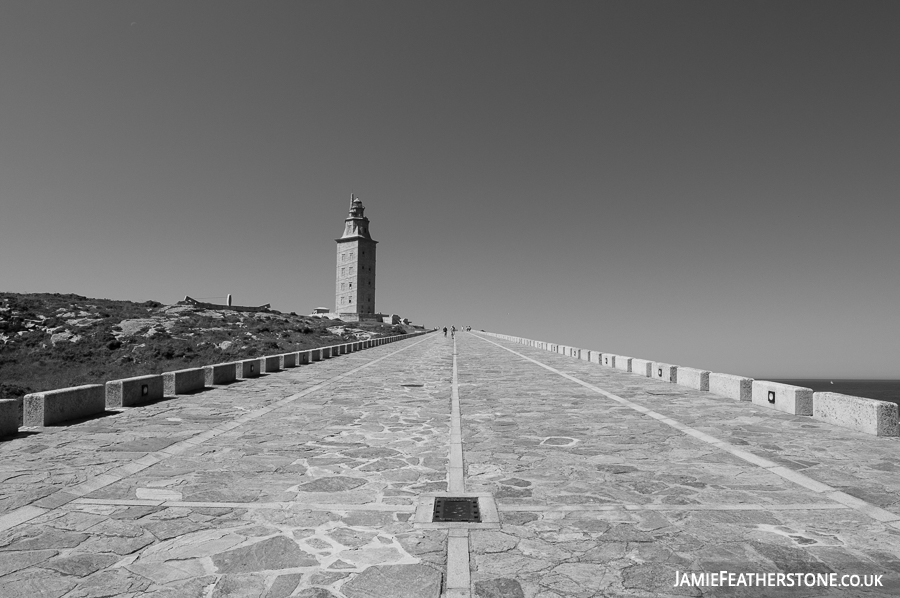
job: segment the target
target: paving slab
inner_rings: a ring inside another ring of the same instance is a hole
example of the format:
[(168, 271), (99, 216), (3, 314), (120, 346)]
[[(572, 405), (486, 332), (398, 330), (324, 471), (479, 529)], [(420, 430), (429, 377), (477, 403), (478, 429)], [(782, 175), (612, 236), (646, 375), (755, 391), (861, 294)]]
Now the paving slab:
[[(890, 596), (900, 592), (900, 486), (897, 439), (872, 436), (629, 373), (485, 334), (463, 333), (453, 339), (434, 334), (383, 345), (66, 426), (26, 429), (0, 444), (0, 596), (143, 596), (359, 598), (530, 598), (614, 596)], [(724, 571), (739, 574), (883, 575), (878, 588), (715, 587), (679, 577)], [(420, 522), (422, 500), (449, 493), (477, 498), (488, 516), (484, 524)]]

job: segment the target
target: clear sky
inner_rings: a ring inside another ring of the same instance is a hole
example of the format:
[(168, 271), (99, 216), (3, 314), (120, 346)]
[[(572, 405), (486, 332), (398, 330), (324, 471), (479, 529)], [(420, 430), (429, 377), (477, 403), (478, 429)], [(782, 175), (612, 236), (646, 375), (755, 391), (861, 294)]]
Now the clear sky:
[(899, 377), (900, 319), (900, 2), (733, 2), (485, 2), (327, 2), (57, 1), (7, 0), (0, 5), (0, 291), (56, 292), (141, 301), (234, 295), (235, 302), (304, 313), (334, 302), (335, 239), (341, 235), (352, 191), (363, 199), (378, 248), (376, 309), (435, 326), (456, 324), (752, 377)]

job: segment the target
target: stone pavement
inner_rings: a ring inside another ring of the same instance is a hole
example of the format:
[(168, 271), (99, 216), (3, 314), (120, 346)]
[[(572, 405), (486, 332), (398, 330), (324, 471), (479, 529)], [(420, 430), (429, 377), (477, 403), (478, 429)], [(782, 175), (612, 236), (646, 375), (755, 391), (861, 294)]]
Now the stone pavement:
[[(896, 438), (874, 437), (474, 333), (453, 340), (431, 334), (65, 426), (27, 430), (0, 444), (0, 596), (95, 597), (99, 596), (371, 598), (526, 598), (630, 596), (900, 596), (900, 447)], [(698, 575), (724, 570), (737, 574), (799, 573), (882, 576), (880, 588), (674, 586), (677, 572)], [(422, 518), (432, 496), (449, 492), (482, 495), (483, 524), (434, 524)], [(500, 522), (490, 523), (494, 506)]]

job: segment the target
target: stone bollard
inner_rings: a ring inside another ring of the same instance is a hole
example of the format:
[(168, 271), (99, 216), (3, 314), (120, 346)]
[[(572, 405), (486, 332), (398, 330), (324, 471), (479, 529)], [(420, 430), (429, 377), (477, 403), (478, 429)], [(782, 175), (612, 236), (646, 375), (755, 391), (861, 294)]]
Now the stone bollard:
[(133, 406), (162, 399), (164, 395), (164, 383), (162, 375), (156, 374), (105, 382), (105, 401), (107, 409), (113, 409)]
[(632, 370), (632, 358), (627, 356), (616, 355), (614, 358), (614, 363), (613, 367), (619, 370), (630, 373)]
[(740, 376), (710, 372), (708, 382), (709, 392), (739, 401), (751, 401), (752, 395), (752, 379)]
[(260, 375), (262, 367), (262, 362), (260, 358), (255, 358), (236, 362), (235, 363), (236, 377), (240, 379), (256, 378)]
[(237, 378), (237, 371), (238, 364), (232, 362), (205, 366), (204, 365), (205, 383), (206, 386), (210, 386), (227, 384), (235, 382)]
[(163, 373), (164, 393), (167, 396), (171, 396), (194, 393), (202, 390), (205, 386), (206, 374), (204, 368), (192, 368)]
[(774, 409), (795, 415), (811, 416), (813, 412), (813, 389), (766, 381), (754, 380), (751, 386), (751, 399), (754, 404)]
[(267, 356), (262, 358), (263, 367), (265, 373), (273, 372), (277, 372), (282, 370), (283, 356), (281, 355), (276, 355), (272, 356)]
[(652, 377), (652, 362), (648, 360), (632, 358), (631, 365), (631, 371), (634, 373), (644, 377)]
[(0, 399), (0, 438), (17, 434), (19, 426), (19, 401), (15, 399)]
[(660, 362), (652, 362), (651, 370), (652, 374), (652, 378), (673, 383), (676, 381), (677, 377), (678, 366)]
[(832, 424), (868, 434), (879, 436), (890, 436), (895, 437), (900, 435), (900, 425), (898, 425), (898, 405), (890, 402), (829, 392), (814, 392), (813, 397), (813, 417)]
[(24, 396), (24, 406), (23, 425), (28, 426), (47, 426), (71, 420), (84, 418), (104, 412), (106, 403), (105, 390), (105, 385), (94, 384), (29, 394)]
[(703, 391), (709, 391), (709, 371), (701, 370), (696, 368), (684, 367), (678, 367), (676, 374), (676, 384)]

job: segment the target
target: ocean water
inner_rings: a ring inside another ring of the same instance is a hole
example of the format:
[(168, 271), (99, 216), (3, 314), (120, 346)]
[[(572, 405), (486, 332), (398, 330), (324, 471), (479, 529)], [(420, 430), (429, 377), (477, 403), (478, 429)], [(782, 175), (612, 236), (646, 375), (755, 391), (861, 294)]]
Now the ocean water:
[(892, 402), (900, 405), (900, 380), (833, 379), (786, 379), (758, 378), (762, 380), (766, 380), (810, 388), (817, 392), (834, 392), (849, 395)]

